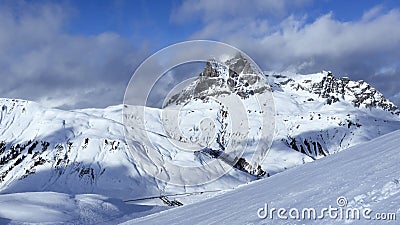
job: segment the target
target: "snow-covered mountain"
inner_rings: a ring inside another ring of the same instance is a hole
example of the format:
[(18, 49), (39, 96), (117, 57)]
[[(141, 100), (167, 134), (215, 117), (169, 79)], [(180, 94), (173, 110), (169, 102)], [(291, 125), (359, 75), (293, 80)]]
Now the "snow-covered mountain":
[[(119, 105), (101, 109), (85, 109), (68, 111), (48, 108), (33, 102), (14, 99), (0, 99), (0, 193), (55, 192), (73, 195), (96, 194), (104, 197), (94, 197), (112, 204), (107, 198), (118, 199), (118, 205), (123, 205), (122, 200), (145, 198), (151, 196), (165, 196), (178, 193), (193, 193), (200, 194), (229, 189), (261, 177), (265, 177), (337, 152), (360, 143), (365, 142), (400, 128), (399, 109), (364, 81), (351, 81), (347, 78), (336, 78), (329, 72), (304, 75), (285, 73), (268, 73), (264, 76), (241, 57), (236, 56), (222, 64), (210, 61), (198, 78), (176, 95), (161, 109)], [(232, 137), (235, 123), (245, 121), (240, 117), (235, 117), (235, 112), (244, 108), (248, 110), (249, 120), (247, 133), (236, 136), (251, 149), (243, 155), (243, 160), (231, 156), (227, 146)], [(251, 157), (256, 151), (252, 143), (261, 143), (261, 151), (265, 151), (272, 140), (272, 145), (264, 161), (258, 159), (253, 161)], [(212, 171), (204, 166), (211, 162), (225, 169), (227, 165), (235, 167), (220, 178), (221, 171)], [(243, 105), (226, 109), (224, 98), (238, 98)], [(275, 124), (275, 136), (273, 140), (269, 133), (260, 133), (257, 128), (264, 125), (270, 128)], [(271, 109), (275, 109), (275, 120), (265, 124), (259, 124), (259, 118), (270, 118)], [(199, 170), (177, 170), (173, 163), (183, 166), (198, 166)], [(189, 198), (176, 196), (177, 203), (191, 203), (198, 197)], [(150, 204), (175, 203), (169, 199), (161, 198)], [(149, 213), (163, 209), (150, 207), (140, 209)], [(262, 100), (261, 108), (253, 103), (256, 97)], [(194, 186), (174, 185), (199, 182), (203, 184)], [(133, 139), (124, 139), (126, 128)], [(272, 91), (274, 103), (266, 96)], [(186, 148), (191, 151), (181, 151), (177, 146)], [(167, 122), (179, 118), (177, 123)], [(124, 213), (118, 212), (119, 217), (123, 217)], [(61, 199), (69, 196), (55, 196)], [(209, 118), (202, 122), (199, 118)], [(126, 124), (126, 117), (130, 118)]]
[[(286, 168), (304, 162), (320, 158), (337, 152), (360, 143), (367, 141), (400, 128), (399, 117), (399, 109), (379, 92), (363, 81), (351, 81), (346, 78), (335, 78), (331, 72), (323, 71), (319, 73), (303, 75), (290, 73), (279, 74), (265, 72), (272, 86), (276, 111), (276, 134), (270, 153), (264, 162), (265, 169), (273, 173), (281, 171)], [(295, 154), (286, 149), (291, 149), (303, 156)]]

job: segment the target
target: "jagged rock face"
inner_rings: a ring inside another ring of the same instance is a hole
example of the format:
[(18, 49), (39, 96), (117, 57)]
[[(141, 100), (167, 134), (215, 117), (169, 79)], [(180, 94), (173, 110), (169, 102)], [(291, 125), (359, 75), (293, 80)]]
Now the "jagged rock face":
[(315, 74), (304, 75), (294, 74), (279, 74), (267, 75), (272, 85), (277, 111), (277, 134), (272, 149), (288, 147), (314, 160), (347, 148), (354, 145), (400, 128), (398, 108), (370, 85), (363, 81), (351, 81), (348, 77), (338, 78), (334, 77), (329, 71)]
[(320, 97), (327, 99), (327, 104), (331, 104), (338, 101), (351, 101), (355, 107), (378, 108), (391, 112), (398, 115), (400, 114), (400, 111), (397, 106), (388, 100), (379, 92), (369, 84), (362, 80), (356, 81), (351, 81), (348, 77), (336, 78), (332, 73), (328, 72), (322, 79), (321, 81), (317, 82), (310, 80), (305, 80), (303, 84), (297, 84), (297, 89), (307, 90), (318, 95)]
[(249, 62), (240, 54), (235, 57), (223, 63), (212, 60), (206, 63), (204, 70), (195, 81), (179, 93), (171, 97), (171, 98), (164, 107), (173, 104), (181, 105), (193, 99), (204, 99), (205, 97), (235, 94), (244, 99), (256, 94), (261, 94), (271, 90), (265, 79), (263, 79), (263, 75), (255, 69), (253, 65)]
[(232, 71), (236, 72), (236, 74), (259, 74), (259, 70), (257, 68), (256, 69), (254, 64), (250, 62), (244, 57), (239, 52), (236, 56), (231, 59), (227, 60), (225, 63), (231, 70)]
[(212, 77), (218, 77), (219, 75), (217, 70), (212, 66), (211, 62), (207, 62), (203, 72), (199, 75), (201, 76)]

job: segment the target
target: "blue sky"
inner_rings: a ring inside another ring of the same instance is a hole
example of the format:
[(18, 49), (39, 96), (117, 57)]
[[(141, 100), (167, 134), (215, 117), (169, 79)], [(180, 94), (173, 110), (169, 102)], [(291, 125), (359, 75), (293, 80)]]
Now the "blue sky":
[(196, 39), (209, 39), (225, 42), (241, 49), (254, 59), (263, 70), (286, 71), (305, 73), (317, 72), (323, 70), (332, 70), (337, 76), (350, 76), (353, 80), (363, 79), (370, 83), (397, 104), (400, 104), (399, 78), (400, 70), (400, 2), (395, 0), (354, 0), (350, 1), (334, 0), (258, 0), (251, 1), (237, 0), (214, 0), (160, 1), (153, 0), (81, 1), (65, 0), (67, 1), (0, 1), (0, 59), (1, 97), (20, 98), (37, 101), (52, 107), (68, 108), (103, 107), (122, 103), (124, 91), (132, 72), (146, 57), (166, 46), (182, 41)]
[[(114, 32), (129, 40), (135, 45), (143, 44), (143, 42), (153, 42), (150, 46), (151, 50), (158, 50), (161, 48), (177, 42), (188, 40), (195, 31), (200, 29), (202, 25), (200, 18), (193, 18), (184, 23), (176, 23), (171, 20), (172, 15), (177, 8), (181, 5), (183, 1), (175, 0), (170, 1), (148, 0), (124, 0), (114, 1), (100, 0), (96, 1), (92, 0), (86, 1), (66, 1), (65, 3), (74, 10), (68, 24), (66, 31), (72, 34), (81, 35), (96, 35), (106, 32)], [(266, 14), (265, 18), (272, 21), (277, 22), (290, 14), (301, 16), (306, 14), (308, 16), (307, 21), (311, 22), (317, 18), (326, 14), (332, 11), (336, 19), (343, 22), (359, 19), (367, 11), (376, 6), (381, 6), (387, 9), (395, 8), (400, 6), (400, 2), (393, 0), (354, 0), (350, 1), (342, 0), (320, 0), (318, 1), (304, 1), (304, 5), (299, 7), (294, 10), (271, 16)]]
[(157, 50), (170, 44), (185, 40), (201, 25), (193, 23), (185, 26), (180, 26), (170, 22), (170, 15), (173, 8), (177, 6), (179, 2), (174, 1), (139, 0), (135, 1), (79, 1), (69, 2), (72, 7), (76, 10), (67, 28), (69, 32), (79, 35), (97, 35), (106, 31), (110, 32), (114, 32), (120, 35), (130, 41), (135, 45), (139, 46), (144, 43), (151, 43), (149, 46), (152, 50)]

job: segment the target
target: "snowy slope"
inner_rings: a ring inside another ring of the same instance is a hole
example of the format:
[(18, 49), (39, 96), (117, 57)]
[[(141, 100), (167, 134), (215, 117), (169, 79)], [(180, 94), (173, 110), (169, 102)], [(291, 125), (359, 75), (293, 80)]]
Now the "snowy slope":
[[(122, 115), (121, 106), (104, 109), (102, 113), (95, 109), (89, 109), (73, 111), (64, 111), (45, 108), (35, 103), (22, 100), (0, 99), (4, 109), (2, 113), (2, 120), (0, 124), (0, 139), (1, 143), (0, 154), (0, 193), (8, 193), (38, 191), (52, 191), (76, 194), (94, 193), (121, 199), (139, 198), (179, 192), (186, 192), (209, 190), (217, 190), (230, 188), (254, 178), (240, 171), (232, 171), (217, 182), (201, 187), (183, 187), (171, 186), (157, 180), (142, 169), (154, 163), (144, 164), (148, 158), (135, 158), (125, 142), (122, 124), (115, 120)], [(155, 127), (160, 126), (160, 110), (154, 109), (148, 111), (151, 117), (150, 124)], [(170, 142), (169, 138), (155, 135), (161, 148), (173, 154), (175, 150), (167, 147)], [(184, 163), (196, 163), (193, 159), (193, 152), (191, 157), (182, 159)], [(136, 136), (146, 135), (147, 131), (137, 131)], [(209, 174), (199, 174), (198, 179), (207, 176)], [(141, 144), (135, 147), (145, 146), (145, 142)], [(161, 163), (153, 166), (163, 167)]]
[(271, 207), (288, 209), (293, 208), (301, 209), (313, 207), (319, 212), (322, 208), (331, 206), (338, 208), (336, 200), (340, 197), (345, 197), (348, 203), (344, 208), (369, 208), (373, 211), (370, 215), (372, 219), (377, 213), (396, 213), (398, 220), (400, 215), (400, 179), (399, 166), (400, 157), (398, 145), (400, 138), (400, 131), (396, 131), (373, 140), (346, 150), (339, 153), (291, 170), (276, 175), (272, 177), (245, 185), (221, 195), (201, 202), (173, 209), (130, 221), (125, 224), (262, 224), (266, 223), (277, 224), (342, 224), (346, 223), (355, 224), (387, 224), (396, 224), (396, 221), (368, 221), (363, 219), (359, 220), (334, 220), (329, 218), (318, 220), (305, 220), (301, 221), (289, 219), (285, 220), (279, 219), (276, 213), (273, 221), (268, 217), (264, 219), (260, 219), (257, 214), (258, 209), (264, 207), (266, 202)]
[(21, 193), (16, 193), (0, 195), (0, 224), (6, 224), (10, 223), (15, 224), (23, 223), (70, 224), (113, 224), (160, 211), (166, 209), (166, 206), (151, 206), (135, 204), (125, 204), (122, 200), (94, 194), (87, 194), (73, 195), (64, 193), (50, 192), (25, 192)]

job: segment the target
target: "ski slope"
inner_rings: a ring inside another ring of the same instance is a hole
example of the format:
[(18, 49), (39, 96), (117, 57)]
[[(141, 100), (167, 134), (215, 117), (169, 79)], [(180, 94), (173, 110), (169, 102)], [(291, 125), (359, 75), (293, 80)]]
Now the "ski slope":
[[(327, 157), (278, 174), (269, 178), (254, 182), (210, 199), (190, 205), (180, 207), (129, 221), (124, 224), (346, 224), (398, 224), (398, 221), (390, 221), (374, 220), (376, 213), (395, 213), (400, 221), (400, 157), (399, 150), (400, 130), (399, 130)], [(323, 219), (307, 220), (279, 219), (275, 211), (273, 220), (268, 216), (264, 219), (260, 219), (257, 214), (258, 210), (268, 204), (269, 209), (272, 207), (289, 209), (294, 208), (301, 209), (313, 207), (318, 212), (323, 208), (331, 206), (338, 208), (337, 198), (346, 197), (347, 205), (342, 209), (351, 208), (364, 209), (368, 207), (373, 211), (369, 214), (371, 220), (362, 219), (358, 220), (346, 219), (332, 219), (327, 216)]]

